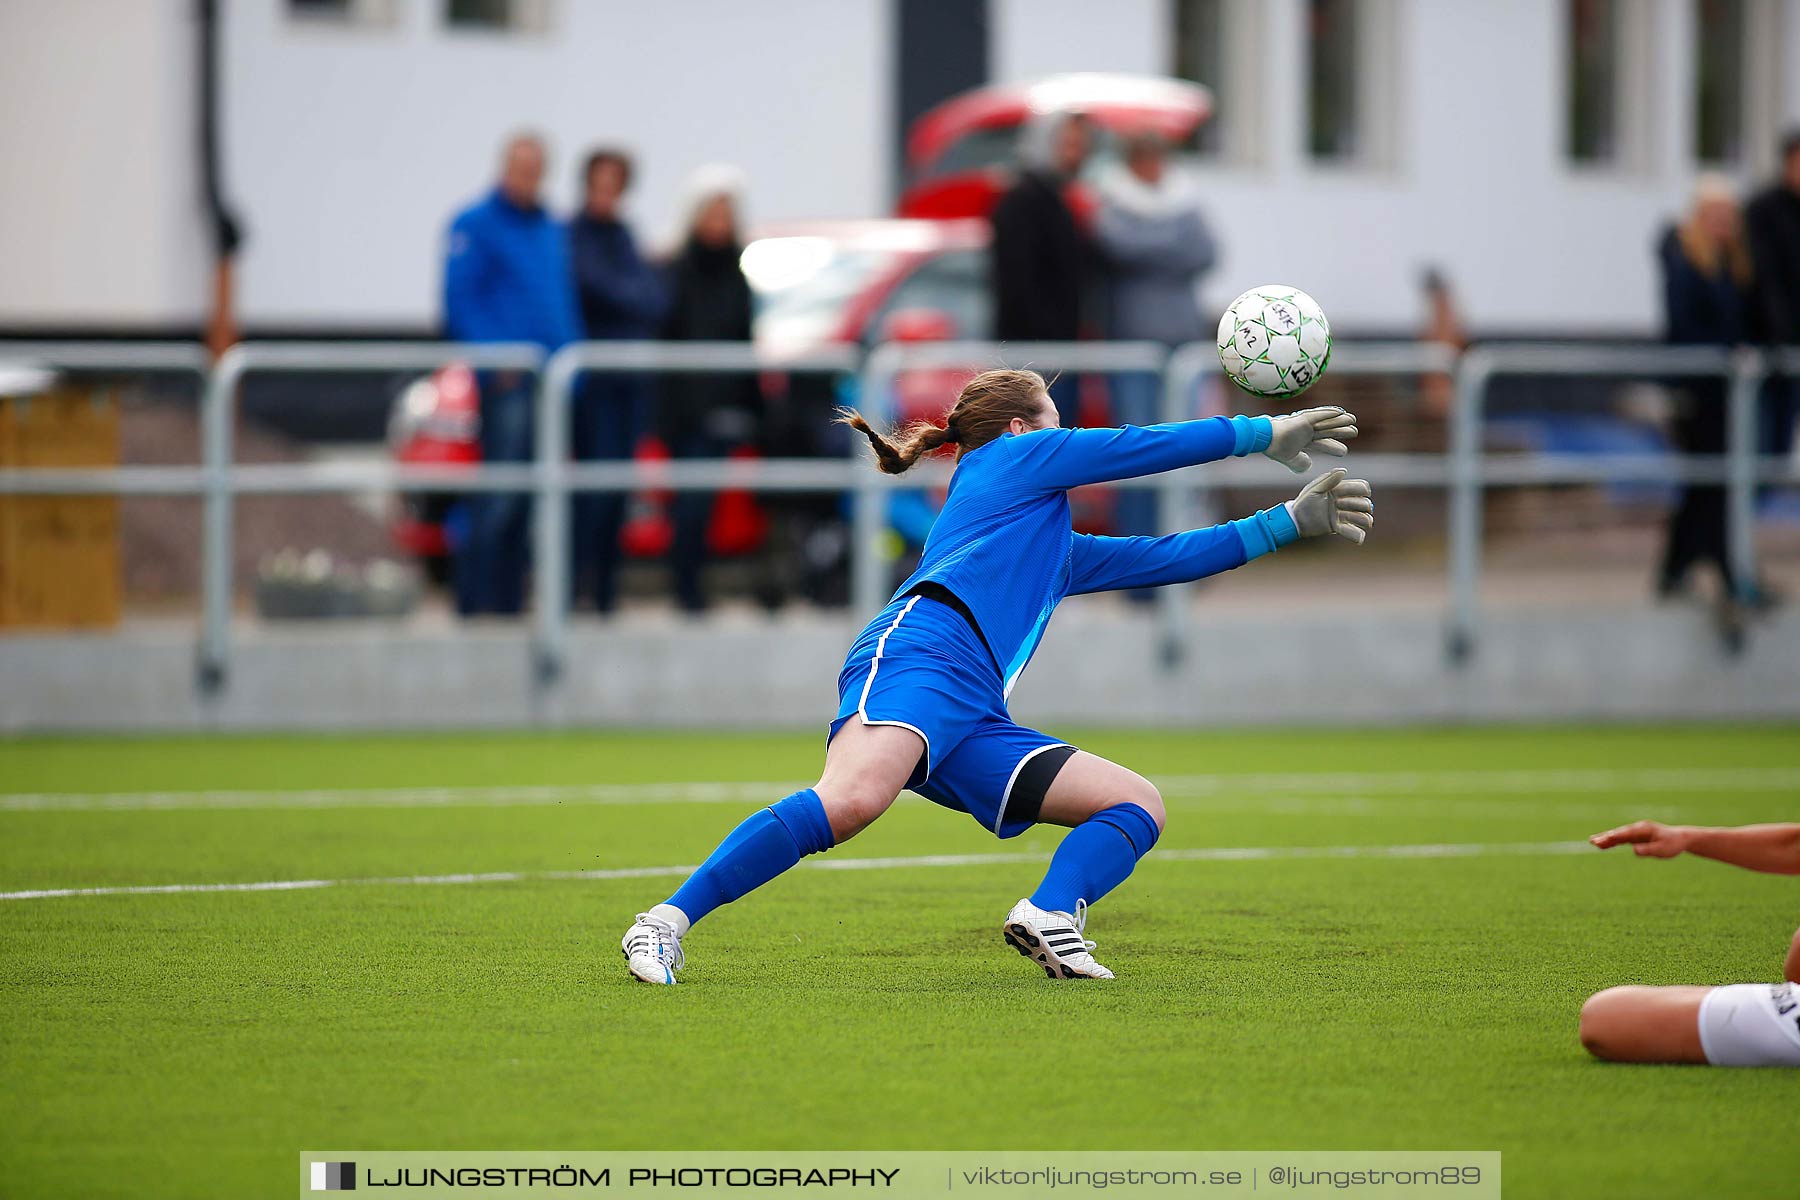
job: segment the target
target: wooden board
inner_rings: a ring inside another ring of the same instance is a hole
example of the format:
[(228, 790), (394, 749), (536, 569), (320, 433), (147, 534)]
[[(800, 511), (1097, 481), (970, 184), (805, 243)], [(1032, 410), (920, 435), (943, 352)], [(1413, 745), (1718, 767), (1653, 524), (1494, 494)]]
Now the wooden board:
[[(87, 628), (113, 626), (120, 620), (123, 601), (118, 502), (116, 497), (0, 496), (0, 628)], [(21, 399), (0, 397), (0, 467), (82, 467), (118, 465), (120, 452), (119, 405), (106, 389), (66, 388)]]

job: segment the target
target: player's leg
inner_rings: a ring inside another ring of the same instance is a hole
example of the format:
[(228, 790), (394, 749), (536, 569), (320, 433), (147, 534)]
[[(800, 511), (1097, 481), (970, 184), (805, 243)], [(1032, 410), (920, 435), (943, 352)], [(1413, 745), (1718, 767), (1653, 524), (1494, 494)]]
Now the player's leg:
[(1147, 778), (1097, 755), (1077, 750), (1049, 785), (1037, 817), (1040, 822), (1070, 827), (1031, 901), (1048, 910), (1073, 911), (1077, 904), (1093, 904), (1121, 884), (1157, 840), (1167, 818), (1161, 795)]
[(1095, 754), (1077, 750), (1052, 781), (1039, 811), (1038, 822), (1073, 827), (1080, 826), (1093, 816), (1109, 808), (1125, 804), (1140, 806), (1154, 820), (1159, 832), (1166, 822), (1166, 810), (1159, 791), (1149, 780), (1129, 769)]
[(831, 740), (821, 781), (755, 813), (740, 824), (666, 903), (678, 911), (670, 916), (680, 933), (722, 904), (735, 900), (795, 865), (804, 856), (826, 850), (865, 828), (892, 804), (924, 750), (919, 735), (901, 726), (867, 725), (853, 716)]
[(1800, 930), (1797, 930), (1786, 957), (1784, 968), (1784, 979), (1793, 983), (1800, 983)]
[(1159, 792), (1147, 779), (1109, 760), (1087, 752), (1074, 751), (1049, 783), (1035, 818), (1040, 822), (1070, 827), (1037, 889), (1011, 910), (1002, 931), (1009, 944), (1041, 965), (1054, 978), (1113, 978), (1112, 972), (1092, 959), (1093, 943), (1085, 939), (1086, 909), (1119, 886), (1156, 842), (1167, 816)]
[(759, 811), (740, 823), (668, 900), (640, 915), (621, 941), (630, 973), (646, 983), (674, 983), (673, 971), (683, 963), (680, 942), (693, 924), (723, 904), (736, 900), (797, 864), (803, 856), (823, 851), (861, 831), (890, 806), (917, 765), (924, 750), (923, 740), (914, 731), (897, 725), (867, 725), (853, 716), (830, 741), (825, 769), (819, 782)]
[(1579, 1034), (1583, 1046), (1596, 1057), (1610, 1061), (1652, 1063), (1703, 1063), (1707, 1061), (1700, 1034), (1699, 1015), (1702, 1003), (1711, 988), (1700, 986), (1619, 986), (1598, 993), (1587, 1000), (1580, 1013)]
[(1013, 837), (1038, 822), (1071, 826), (1036, 892), (1013, 907), (1002, 927), (1007, 942), (1056, 978), (1112, 978), (1112, 973), (1092, 958), (1093, 944), (1083, 937), (1086, 907), (1116, 887), (1155, 841), (1165, 814), (1159, 794), (1147, 780), (1113, 763), (1015, 723), (999, 710), (970, 730), (914, 789), (933, 801), (968, 813), (1001, 838)]
[(1791, 981), (1775, 984), (1737, 984), (1714, 987), (1619, 987), (1592, 996), (1581, 1012), (1582, 1042), (1595, 1056), (1614, 1061), (1656, 1063), (1706, 1063), (1718, 1066), (1759, 1067), (1800, 1066), (1800, 987)]
[(835, 844), (849, 839), (872, 823), (891, 806), (917, 767), (925, 748), (922, 738), (911, 729), (899, 725), (865, 724), (859, 715), (851, 715), (829, 743), (824, 771), (814, 790), (823, 805)]

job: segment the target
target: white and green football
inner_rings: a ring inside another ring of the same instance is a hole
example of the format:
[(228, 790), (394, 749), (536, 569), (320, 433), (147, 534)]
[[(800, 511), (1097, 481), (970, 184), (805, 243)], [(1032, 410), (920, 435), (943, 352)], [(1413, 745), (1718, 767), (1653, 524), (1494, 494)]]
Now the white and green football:
[(1271, 399), (1293, 399), (1323, 376), (1329, 362), (1332, 345), (1330, 326), (1319, 304), (1304, 292), (1289, 286), (1269, 285), (1253, 288), (1238, 296), (1223, 314), (1218, 329), (1218, 354), (1226, 374), (1239, 387), (1254, 396)]

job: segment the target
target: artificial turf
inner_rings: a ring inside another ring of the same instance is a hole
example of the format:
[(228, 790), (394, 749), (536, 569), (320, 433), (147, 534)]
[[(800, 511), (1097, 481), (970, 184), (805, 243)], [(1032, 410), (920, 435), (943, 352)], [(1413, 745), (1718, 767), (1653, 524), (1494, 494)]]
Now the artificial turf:
[[(621, 733), (436, 737), (36, 740), (1, 743), (0, 890), (520, 873), (521, 879), (469, 883), (362, 882), (308, 889), (0, 900), (0, 1195), (285, 1195), (301, 1149), (1406, 1149), (1503, 1151), (1506, 1195), (1793, 1196), (1800, 1178), (1800, 1071), (1608, 1066), (1588, 1059), (1573, 1035), (1581, 998), (1607, 984), (1773, 980), (1800, 914), (1800, 882), (1708, 864), (1538, 850), (1640, 815), (1712, 824), (1800, 818), (1800, 729), (1767, 727), (1219, 734), (1096, 732), (1071, 739), (1163, 782), (1171, 823), (1158, 851), (1467, 844), (1514, 849), (1477, 855), (1190, 858), (1160, 852), (1092, 913), (1089, 931), (1117, 982), (1054, 985), (999, 941), (1000, 918), (1035, 883), (1058, 830), (998, 844), (973, 822), (909, 795), (872, 830), (821, 860), (992, 854), (1037, 856), (997, 862), (798, 870), (704, 922), (688, 940), (689, 966), (674, 990), (630, 983), (616, 941), (632, 914), (669, 893), (676, 878), (544, 878), (533, 873), (672, 867), (700, 860), (759, 794), (642, 790), (642, 784), (810, 780), (820, 757), (817, 734), (707, 736)], [(84, 808), (27, 793), (82, 794)]]

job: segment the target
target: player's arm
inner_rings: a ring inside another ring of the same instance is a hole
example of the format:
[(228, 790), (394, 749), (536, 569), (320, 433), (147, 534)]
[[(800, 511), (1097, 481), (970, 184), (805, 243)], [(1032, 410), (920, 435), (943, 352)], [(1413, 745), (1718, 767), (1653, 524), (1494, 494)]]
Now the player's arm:
[(1221, 459), (1260, 452), (1298, 472), (1310, 467), (1309, 449), (1337, 457), (1348, 453), (1344, 440), (1357, 436), (1356, 417), (1339, 407), (1311, 409), (1283, 416), (1234, 416), (1140, 426), (1040, 430), (1013, 438), (1015, 464), (1027, 483), (1058, 491), (1088, 484), (1137, 478)]
[(1295, 500), (1226, 524), (1158, 537), (1102, 537), (1080, 534), (1074, 535), (1069, 594), (1159, 586), (1196, 580), (1227, 571), (1306, 536), (1337, 535), (1360, 544), (1373, 524), (1373, 506), (1367, 482), (1347, 479), (1341, 468), (1309, 484)]
[(1800, 874), (1800, 823), (1772, 823), (1733, 827), (1673, 826), (1645, 819), (1591, 836), (1589, 842), (1602, 849), (1629, 844), (1640, 857), (1673, 858), (1685, 852), (1757, 871), (1778, 874)]

